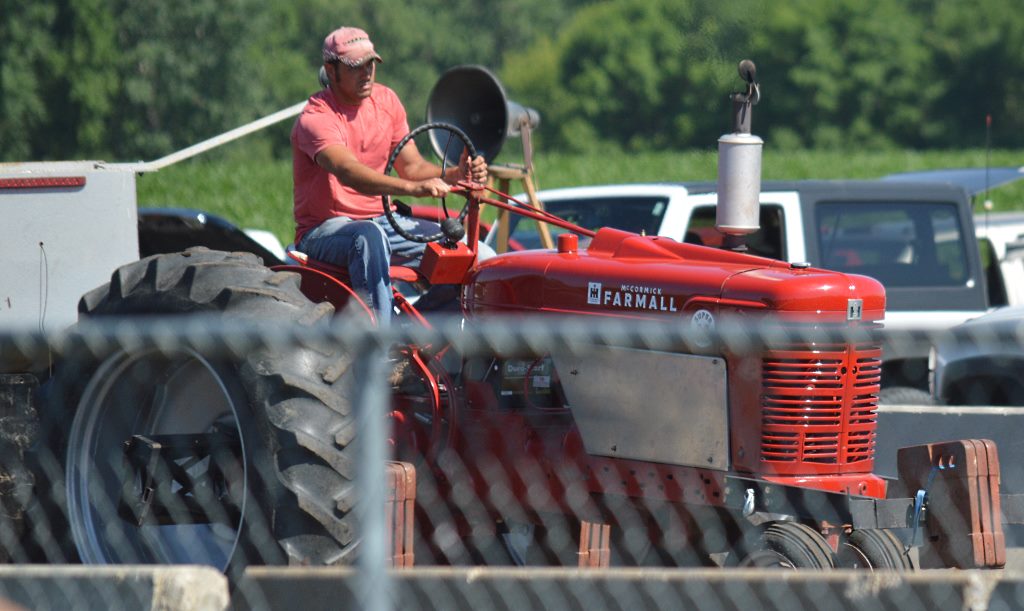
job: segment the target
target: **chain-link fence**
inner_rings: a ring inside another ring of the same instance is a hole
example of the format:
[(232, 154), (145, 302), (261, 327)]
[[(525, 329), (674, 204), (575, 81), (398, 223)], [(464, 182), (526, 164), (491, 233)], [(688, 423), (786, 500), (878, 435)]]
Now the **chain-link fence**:
[[(432, 327), (398, 325), (378, 331), (314, 306), (291, 309), (238, 293), (240, 316), (94, 317), (57, 336), (23, 331), (0, 336), (5, 371), (0, 379), (0, 544), (12, 571), (0, 574), (1, 593), (26, 606), (39, 607), (48, 588), (12, 587), (20, 568), (67, 564), (136, 565), (207, 565), (227, 575), (236, 607), (370, 608), (856, 608), (1017, 607), (1024, 597), (1004, 571), (937, 573), (916, 569), (1017, 567), (1017, 525), (1024, 521), (1019, 435), (1024, 371), (1013, 364), (1022, 343), (1018, 327), (890, 334), (874, 326), (731, 325), (553, 318), (435, 319)], [(933, 390), (886, 387), (895, 363), (881, 347), (938, 345), (931, 358)], [(115, 592), (107, 608), (144, 606)], [(799, 577), (778, 578), (777, 568), (812, 569)], [(354, 567), (325, 575), (298, 567)]]

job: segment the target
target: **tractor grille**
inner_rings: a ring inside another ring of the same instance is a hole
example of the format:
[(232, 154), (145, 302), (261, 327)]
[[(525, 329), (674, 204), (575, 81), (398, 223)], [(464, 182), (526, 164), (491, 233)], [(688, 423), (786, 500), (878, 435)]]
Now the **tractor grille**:
[(762, 360), (762, 430), (761, 451), (763, 461), (844, 465), (873, 459), (877, 421), (877, 407), (881, 370), (881, 349), (876, 345), (834, 345), (796, 346), (768, 352)]

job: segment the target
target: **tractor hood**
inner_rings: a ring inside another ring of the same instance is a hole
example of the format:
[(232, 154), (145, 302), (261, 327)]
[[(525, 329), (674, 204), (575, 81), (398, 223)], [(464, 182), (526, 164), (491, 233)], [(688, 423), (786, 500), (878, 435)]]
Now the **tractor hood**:
[(814, 323), (881, 320), (884, 315), (885, 295), (881, 284), (867, 277), (831, 272), (802, 265), (674, 241), (668, 238), (642, 236), (610, 228), (600, 229), (586, 250), (563, 248), (557, 251), (523, 251), (496, 256), (481, 263), (472, 273), (464, 288), (463, 303), (468, 315), (539, 312), (636, 318), (656, 318), (689, 315), (699, 311), (761, 312), (789, 319)]

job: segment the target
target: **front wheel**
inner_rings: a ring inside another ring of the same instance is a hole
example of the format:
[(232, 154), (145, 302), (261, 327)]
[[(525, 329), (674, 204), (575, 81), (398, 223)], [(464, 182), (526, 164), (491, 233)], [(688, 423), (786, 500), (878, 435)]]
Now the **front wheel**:
[(831, 569), (836, 567), (835, 557), (830, 547), (821, 534), (808, 526), (797, 522), (780, 521), (771, 523), (763, 530), (758, 541), (743, 557), (738, 564), (742, 567), (795, 569)]
[[(122, 340), (117, 348), (96, 362), (63, 363), (64, 390), (53, 414), (59, 421), (51, 425), (63, 442), (50, 445), (63, 455), (64, 469), (56, 478), (66, 497), (66, 517), (77, 554), (84, 562), (110, 564), (139, 563), (205, 564), (234, 574), (248, 564), (350, 564), (359, 540), (354, 515), (354, 417), (349, 400), (353, 393), (350, 357), (334, 345), (270, 345), (243, 355), (208, 354), (183, 344), (165, 341), (153, 347)], [(295, 274), (272, 272), (250, 256), (195, 249), (179, 254), (154, 256), (117, 270), (111, 283), (84, 296), (79, 309), (84, 318), (103, 318), (148, 315), (178, 316), (201, 314), (257, 323), (317, 325), (328, 320), (334, 309), (305, 299)]]
[(874, 570), (913, 571), (913, 565), (902, 542), (888, 529), (860, 529), (854, 531), (841, 545), (839, 562), (841, 567)]

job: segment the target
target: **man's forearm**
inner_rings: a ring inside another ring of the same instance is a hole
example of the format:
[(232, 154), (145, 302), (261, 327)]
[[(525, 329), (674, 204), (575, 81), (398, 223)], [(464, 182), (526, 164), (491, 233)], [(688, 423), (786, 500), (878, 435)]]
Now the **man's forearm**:
[(441, 167), (433, 163), (424, 160), (420, 163), (407, 165), (400, 170), (400, 175), (405, 178), (411, 180), (423, 180), (440, 177), (451, 185), (459, 181), (459, 170), (457, 166), (449, 166), (445, 168), (443, 177)]
[(355, 171), (336, 175), (342, 183), (365, 195), (409, 195), (415, 187), (412, 183), (415, 179), (408, 177), (397, 177), (381, 174), (367, 168), (366, 171)]
[(323, 159), (321, 164), (325, 169), (335, 175), (341, 183), (365, 195), (408, 195), (413, 189), (412, 178), (386, 175), (359, 163), (334, 163), (329, 159)]

